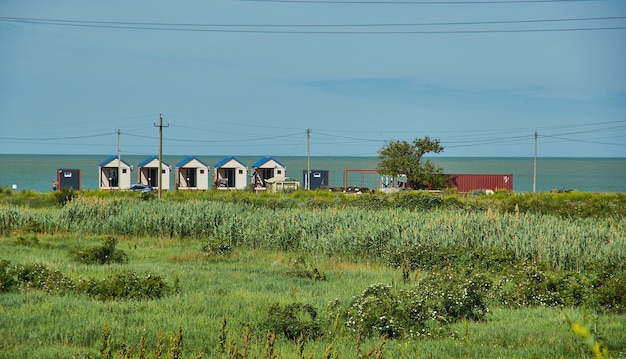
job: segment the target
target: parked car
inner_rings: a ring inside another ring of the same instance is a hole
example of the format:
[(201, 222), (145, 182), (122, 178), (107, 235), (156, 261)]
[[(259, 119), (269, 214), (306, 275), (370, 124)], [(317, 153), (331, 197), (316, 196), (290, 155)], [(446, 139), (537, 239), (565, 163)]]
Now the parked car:
[(152, 193), (153, 192), (153, 188), (151, 186), (143, 184), (132, 184), (127, 190), (131, 191), (142, 192)]

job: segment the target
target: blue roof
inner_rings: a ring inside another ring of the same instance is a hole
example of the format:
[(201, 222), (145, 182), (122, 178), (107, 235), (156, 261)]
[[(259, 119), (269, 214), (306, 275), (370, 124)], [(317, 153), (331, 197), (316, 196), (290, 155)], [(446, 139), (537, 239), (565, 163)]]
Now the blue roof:
[(214, 167), (220, 167), (232, 160), (234, 160), (241, 164), (241, 165), (245, 167), (246, 166), (245, 164), (234, 157), (232, 156), (231, 156), (223, 159), (217, 163), (216, 163)]
[(253, 168), (257, 168), (261, 166), (265, 163), (271, 160), (273, 160), (277, 163), (282, 167), (285, 168), (285, 166), (278, 161), (272, 157), (268, 156), (266, 156), (253, 164), (252, 166)]
[[(110, 156), (106, 159), (100, 163), (99, 162), (99, 167), (101, 167), (105, 165), (118, 158), (118, 156), (117, 155), (113, 155), (111, 156)], [(125, 161), (123, 160), (120, 161), (130, 167), (131, 165)]]
[[(146, 159), (138, 164), (138, 167), (143, 167), (147, 164), (153, 160), (157, 159), (158, 161), (158, 156), (153, 156), (155, 155), (151, 156)], [(169, 168), (169, 165), (167, 163), (163, 162), (163, 165), (168, 166)]]
[(195, 159), (196, 160), (202, 164), (203, 166), (207, 166), (208, 167), (204, 162), (194, 156), (187, 156), (186, 158), (176, 164), (176, 167), (182, 167), (186, 164), (190, 162)]

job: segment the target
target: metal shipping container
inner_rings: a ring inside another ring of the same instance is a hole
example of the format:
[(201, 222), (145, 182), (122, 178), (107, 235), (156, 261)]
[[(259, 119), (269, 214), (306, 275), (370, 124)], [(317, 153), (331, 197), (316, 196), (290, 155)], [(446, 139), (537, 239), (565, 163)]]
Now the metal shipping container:
[[(310, 187), (311, 190), (314, 190), (330, 186), (329, 185), (329, 170), (311, 170)], [(307, 170), (303, 170), (303, 183), (305, 188), (307, 181)]]
[(57, 173), (57, 189), (63, 189), (65, 188), (77, 190), (81, 190), (81, 173), (79, 169), (59, 169)]
[(456, 188), (460, 192), (469, 192), (477, 190), (487, 190), (487, 189), (495, 191), (503, 189), (509, 191), (513, 190), (513, 174), (445, 174), (448, 178), (448, 184), (450, 188)]

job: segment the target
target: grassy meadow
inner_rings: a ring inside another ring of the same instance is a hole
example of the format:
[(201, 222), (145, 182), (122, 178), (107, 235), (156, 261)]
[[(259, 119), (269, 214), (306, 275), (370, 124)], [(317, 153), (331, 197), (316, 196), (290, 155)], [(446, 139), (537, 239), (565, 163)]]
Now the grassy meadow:
[(88, 192), (59, 194), (5, 193), (0, 196), (0, 334), (0, 358), (352, 358), (553, 358), (626, 357), (626, 197), (622, 195), (566, 194), (510, 195), (463, 197), (452, 194), (434, 195), (419, 193), (350, 196), (341, 194), (296, 192), (288, 195), (255, 195), (244, 193), (167, 193), (163, 201), (135, 193)]

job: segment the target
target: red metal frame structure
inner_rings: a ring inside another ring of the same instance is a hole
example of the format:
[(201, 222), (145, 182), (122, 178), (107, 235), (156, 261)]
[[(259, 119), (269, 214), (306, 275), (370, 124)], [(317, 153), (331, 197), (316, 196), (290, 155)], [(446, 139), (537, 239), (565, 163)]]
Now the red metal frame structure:
[[(356, 169), (348, 169), (344, 170), (344, 186), (345, 188), (350, 187), (349, 184), (349, 174), (355, 172), (357, 172), (361, 174), (361, 187), (365, 187), (364, 182), (365, 184), (365, 180), (364, 175), (367, 174), (379, 174), (377, 170)], [(380, 178), (379, 181), (377, 182), (380, 182)]]

